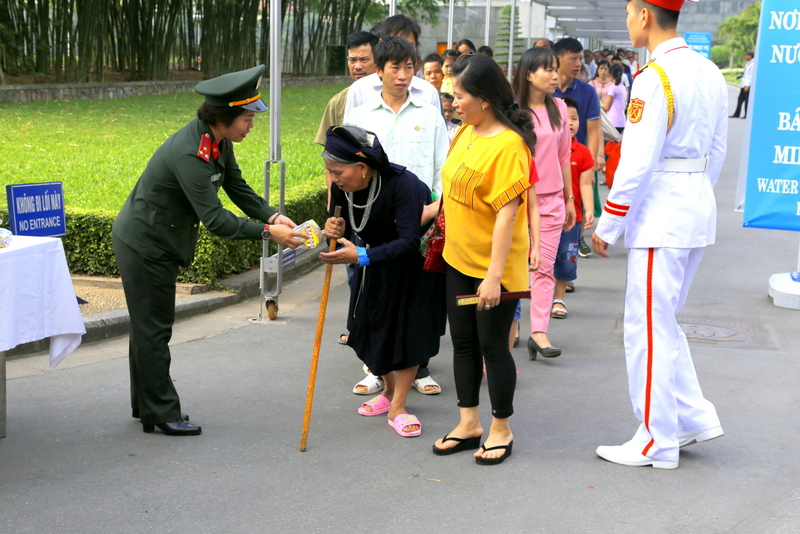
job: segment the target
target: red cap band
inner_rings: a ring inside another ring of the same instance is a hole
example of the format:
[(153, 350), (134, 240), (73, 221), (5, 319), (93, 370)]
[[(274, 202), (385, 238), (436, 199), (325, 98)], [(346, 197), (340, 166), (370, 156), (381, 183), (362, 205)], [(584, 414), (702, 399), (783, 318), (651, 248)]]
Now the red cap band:
[(680, 11), (684, 3), (684, 0), (645, 0), (652, 4), (663, 8), (668, 10), (675, 11)]

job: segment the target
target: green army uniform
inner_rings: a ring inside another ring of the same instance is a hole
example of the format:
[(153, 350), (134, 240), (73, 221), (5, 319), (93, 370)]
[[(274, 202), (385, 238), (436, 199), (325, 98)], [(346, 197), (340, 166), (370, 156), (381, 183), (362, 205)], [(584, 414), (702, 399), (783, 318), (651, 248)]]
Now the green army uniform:
[(349, 86), (332, 97), (328, 103), (324, 112), (315, 140), (316, 143), (324, 146), (326, 141), (326, 132), (332, 126), (342, 125), (344, 122), (344, 114), (346, 103), (346, 99), (350, 88)]
[[(245, 182), (235, 158), (232, 143), (224, 138), (217, 142), (209, 125), (199, 119), (194, 119), (164, 142), (154, 154), (113, 224), (112, 238), (131, 320), (129, 352), (132, 413), (144, 424), (158, 424), (176, 420), (180, 417), (180, 401), (169, 374), (171, 357), (168, 345), (174, 321), (176, 280), (179, 268), (189, 266), (193, 260), (200, 222), (214, 235), (230, 239), (262, 239), (264, 224), (238, 217), (223, 207), (217, 195), (220, 187), (248, 217), (266, 222), (277, 212)], [(261, 112), (267, 108), (258, 98), (257, 87), (264, 70), (264, 65), (199, 83), (195, 90), (206, 96), (206, 102), (212, 105), (236, 105)]]

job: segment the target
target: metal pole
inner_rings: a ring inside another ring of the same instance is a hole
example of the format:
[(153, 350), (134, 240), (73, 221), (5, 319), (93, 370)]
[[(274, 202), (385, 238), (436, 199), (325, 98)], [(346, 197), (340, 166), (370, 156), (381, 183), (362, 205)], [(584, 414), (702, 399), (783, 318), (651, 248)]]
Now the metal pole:
[(508, 70), (508, 80), (511, 84), (513, 77), (513, 63), (514, 41), (515, 28), (516, 6), (516, 0), (512, 0), (510, 17), (509, 28), (509, 47)]
[(526, 49), (530, 49), (531, 47), (532, 34), (533, 16), (533, 6), (534, 2), (531, 0), (530, 4), (528, 35), (526, 45)]
[(449, 0), (448, 22), (448, 26), (447, 47), (449, 50), (453, 45), (453, 32), (454, 20), (453, 22), (454, 14), (454, 0)]
[[(270, 0), (270, 134), (269, 153), (270, 161), (268, 165), (278, 162), (280, 171), (279, 205), (278, 210), (283, 213), (285, 200), (285, 164), (282, 159), (281, 132), (281, 122), (282, 50), (281, 41), (282, 33), (281, 16), (281, 0)], [(283, 247), (278, 245), (278, 265), (275, 291), (278, 296), (282, 290), (283, 258)], [(277, 310), (277, 300), (274, 308)], [(270, 204), (274, 205), (271, 200)]]
[(270, 90), (270, 138), (269, 155), (271, 161), (278, 162), (281, 158), (280, 120), (281, 92), (281, 20), (280, 16), (281, 10), (281, 0), (271, 0), (270, 5)]
[(396, 0), (390, 0), (389, 9), (389, 16), (394, 16), (396, 13)]
[(485, 28), (485, 45), (490, 46), (490, 30), (491, 8), (491, 0), (486, 0)]

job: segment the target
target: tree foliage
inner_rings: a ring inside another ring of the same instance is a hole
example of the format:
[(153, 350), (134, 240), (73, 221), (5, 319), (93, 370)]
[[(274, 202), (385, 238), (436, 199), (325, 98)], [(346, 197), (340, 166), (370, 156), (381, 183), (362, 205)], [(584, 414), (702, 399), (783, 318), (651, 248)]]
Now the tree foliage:
[[(507, 5), (501, 9), (500, 13), (498, 29), (495, 40), (494, 54), (494, 58), (504, 69), (508, 64), (509, 54), (511, 6)], [(525, 50), (525, 43), (520, 37), (521, 25), (519, 19), (519, 10), (515, 11), (514, 30), (514, 45), (512, 66)]]
[[(105, 71), (121, 72), (129, 80), (169, 79), (171, 69), (201, 68), (206, 78), (269, 61), (270, 2), (265, 0), (1, 0), (0, 5), (0, 84), (3, 73), (14, 75), (37, 73), (61, 81), (102, 81)], [(281, 0), (283, 71), (295, 74), (318, 74), (324, 72), (328, 53), (340, 53), (348, 35), (361, 29), (365, 23), (376, 22), (389, 13), (385, 0)], [(437, 23), (438, 5), (435, 0), (400, 0), (397, 11), (427, 22)]]
[(731, 61), (731, 55), (730, 48), (725, 45), (717, 45), (711, 47), (711, 61), (715, 63), (718, 67), (723, 68), (729, 68)]
[(761, 2), (757, 2), (749, 6), (736, 15), (727, 18), (720, 24), (718, 33), (722, 43), (728, 47), (733, 57), (735, 64), (741, 64), (744, 53), (755, 50), (759, 21), (761, 10)]

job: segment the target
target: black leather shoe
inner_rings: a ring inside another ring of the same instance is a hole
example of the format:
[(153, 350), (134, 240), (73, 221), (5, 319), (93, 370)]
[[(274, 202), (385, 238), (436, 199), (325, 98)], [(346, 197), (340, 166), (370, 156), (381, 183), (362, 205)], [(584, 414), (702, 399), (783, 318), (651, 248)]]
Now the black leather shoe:
[[(180, 415), (180, 419), (189, 423), (190, 419), (188, 414), (181, 413)], [(137, 419), (141, 418), (138, 412), (134, 411), (133, 413), (132, 411), (132, 417)]]
[(148, 433), (152, 433), (157, 426), (164, 434), (172, 436), (179, 436), (200, 435), (202, 431), (201, 426), (193, 425), (182, 419), (177, 419), (177, 420), (159, 424), (147, 424), (143, 423), (143, 432)]
[(537, 352), (541, 354), (544, 358), (552, 358), (561, 355), (562, 350), (554, 347), (541, 347), (534, 341), (532, 337), (529, 337), (527, 345), (529, 356), (531, 360), (536, 360)]

